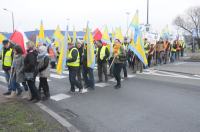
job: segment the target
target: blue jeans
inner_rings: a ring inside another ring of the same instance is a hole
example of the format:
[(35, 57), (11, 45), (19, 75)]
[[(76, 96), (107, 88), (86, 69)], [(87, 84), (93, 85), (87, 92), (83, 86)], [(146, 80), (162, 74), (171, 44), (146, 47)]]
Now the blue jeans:
[(10, 84), (12, 83), (9, 82), (10, 78), (10, 72), (8, 71), (3, 71), (5, 72), (5, 76), (8, 86), (8, 91), (12, 91), (11, 85)]
[(11, 85), (12, 91), (17, 91), (15, 90), (19, 91), (22, 91), (20, 84), (16, 82), (16, 76), (13, 76), (11, 81)]
[(171, 52), (171, 62), (174, 62), (176, 58), (176, 52)]
[(83, 66), (82, 71), (83, 77), (86, 85), (93, 89), (94, 89), (94, 78), (93, 69), (91, 68), (89, 68), (85, 66)]

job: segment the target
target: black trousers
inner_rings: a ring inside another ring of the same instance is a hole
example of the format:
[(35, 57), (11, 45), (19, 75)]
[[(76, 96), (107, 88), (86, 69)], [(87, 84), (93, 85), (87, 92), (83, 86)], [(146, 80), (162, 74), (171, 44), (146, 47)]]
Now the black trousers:
[(117, 85), (121, 85), (121, 71), (123, 67), (123, 63), (114, 63), (114, 71), (113, 69), (114, 76), (117, 82)]
[(40, 77), (39, 80), (40, 80), (39, 85), (39, 89), (40, 93), (43, 88), (44, 95), (47, 97), (50, 97), (49, 88), (49, 87), (48, 83), (47, 78), (43, 77)]
[(82, 86), (82, 79), (81, 75), (82, 71), (82, 67), (81, 65), (78, 69), (77, 74), (77, 78), (78, 80), (81, 84)]
[(77, 73), (78, 71), (78, 67), (68, 67), (69, 71), (69, 79), (71, 86), (71, 91), (74, 92), (75, 92), (75, 86), (79, 88), (80, 89), (82, 89), (83, 88), (81, 84), (78, 80), (76, 80)]
[(102, 75), (104, 72), (105, 80), (106, 81), (108, 81), (107, 72), (107, 62), (103, 62), (105, 63), (98, 63), (98, 73), (99, 81), (102, 81)]
[(123, 65), (124, 78), (127, 78), (127, 61), (125, 61)]
[(27, 83), (31, 93), (32, 99), (40, 99), (40, 96), (38, 91), (35, 85), (35, 79), (30, 79), (32, 80), (27, 80)]

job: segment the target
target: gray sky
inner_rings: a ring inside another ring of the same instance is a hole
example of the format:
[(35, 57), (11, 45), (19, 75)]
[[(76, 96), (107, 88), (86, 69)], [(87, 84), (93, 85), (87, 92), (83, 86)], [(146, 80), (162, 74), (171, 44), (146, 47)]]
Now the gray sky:
[[(140, 23), (146, 23), (146, 0), (0, 0), (0, 31), (12, 32), (11, 14), (3, 10), (2, 8), (6, 8), (14, 12), (16, 28), (20, 29), (24, 31), (39, 29), (40, 21), (43, 20), (44, 28), (47, 29), (55, 29), (57, 25), (60, 25), (61, 29), (64, 30), (67, 23), (67, 18), (70, 18), (69, 24), (70, 26), (70, 30), (72, 30), (72, 27), (75, 26), (77, 30), (81, 30), (86, 27), (87, 20), (91, 21), (90, 22), (90, 27), (94, 28), (98, 27), (101, 29), (105, 24), (108, 25), (110, 31), (116, 27), (121, 26), (124, 32), (126, 29), (127, 17), (126, 12), (130, 12), (129, 21), (131, 20), (134, 14), (137, 9), (139, 10)], [(158, 31), (162, 29), (166, 24), (171, 25), (172, 21), (177, 15), (182, 13), (188, 8), (192, 6), (200, 5), (200, 0), (150, 0), (150, 23), (154, 29)]]

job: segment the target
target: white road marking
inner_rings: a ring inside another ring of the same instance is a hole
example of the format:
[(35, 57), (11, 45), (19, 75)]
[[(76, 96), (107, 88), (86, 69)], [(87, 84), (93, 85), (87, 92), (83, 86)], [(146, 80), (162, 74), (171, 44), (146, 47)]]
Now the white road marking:
[[(66, 70), (62, 72), (64, 73), (62, 74), (67, 74), (68, 76), (69, 72), (70, 71)], [(56, 69), (50, 69), (51, 72), (57, 73)]]
[(6, 77), (0, 76), (0, 81), (4, 83), (7, 83), (6, 79), (4, 78)]
[[(116, 78), (111, 78), (113, 79), (109, 79), (108, 81), (114, 82), (118, 82), (114, 79)], [(124, 79), (121, 79), (121, 81), (124, 81)]]
[(53, 111), (46, 106), (39, 102), (40, 103), (36, 103), (36, 105), (40, 107), (40, 108), (46, 112), (55, 119), (63, 126), (67, 128), (70, 132), (81, 132), (71, 124), (65, 119), (58, 114)]
[(95, 86), (101, 87), (105, 87), (110, 85), (107, 83), (96, 83)]
[(136, 75), (128, 75), (128, 78), (132, 78), (137, 76)]
[(56, 74), (50, 74), (50, 77), (60, 79), (67, 78), (67, 76), (60, 75)]
[(200, 77), (200, 75), (193, 75), (196, 77)]
[(181, 75), (171, 75), (167, 74), (169, 75), (164, 74), (154, 73), (140, 73), (142, 74), (151, 75), (160, 76), (171, 77), (176, 78), (180, 78), (189, 79), (200, 80), (200, 78), (192, 77)]
[(71, 96), (64, 94), (60, 93), (62, 94), (59, 94), (49, 97), (53, 100), (58, 101), (68, 98), (72, 97)]
[(177, 62), (179, 63), (174, 63), (174, 65), (181, 65), (187, 63), (185, 62)]

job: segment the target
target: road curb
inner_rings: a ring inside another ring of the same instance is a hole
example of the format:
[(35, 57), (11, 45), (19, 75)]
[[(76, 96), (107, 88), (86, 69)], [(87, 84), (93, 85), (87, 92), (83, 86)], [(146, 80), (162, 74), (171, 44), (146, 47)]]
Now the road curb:
[(43, 104), (39, 102), (40, 103), (36, 103), (37, 106), (41, 109), (47, 113), (62, 125), (63, 127), (68, 128), (66, 129), (70, 132), (81, 132), (79, 130), (65, 119), (58, 114), (53, 111)]

